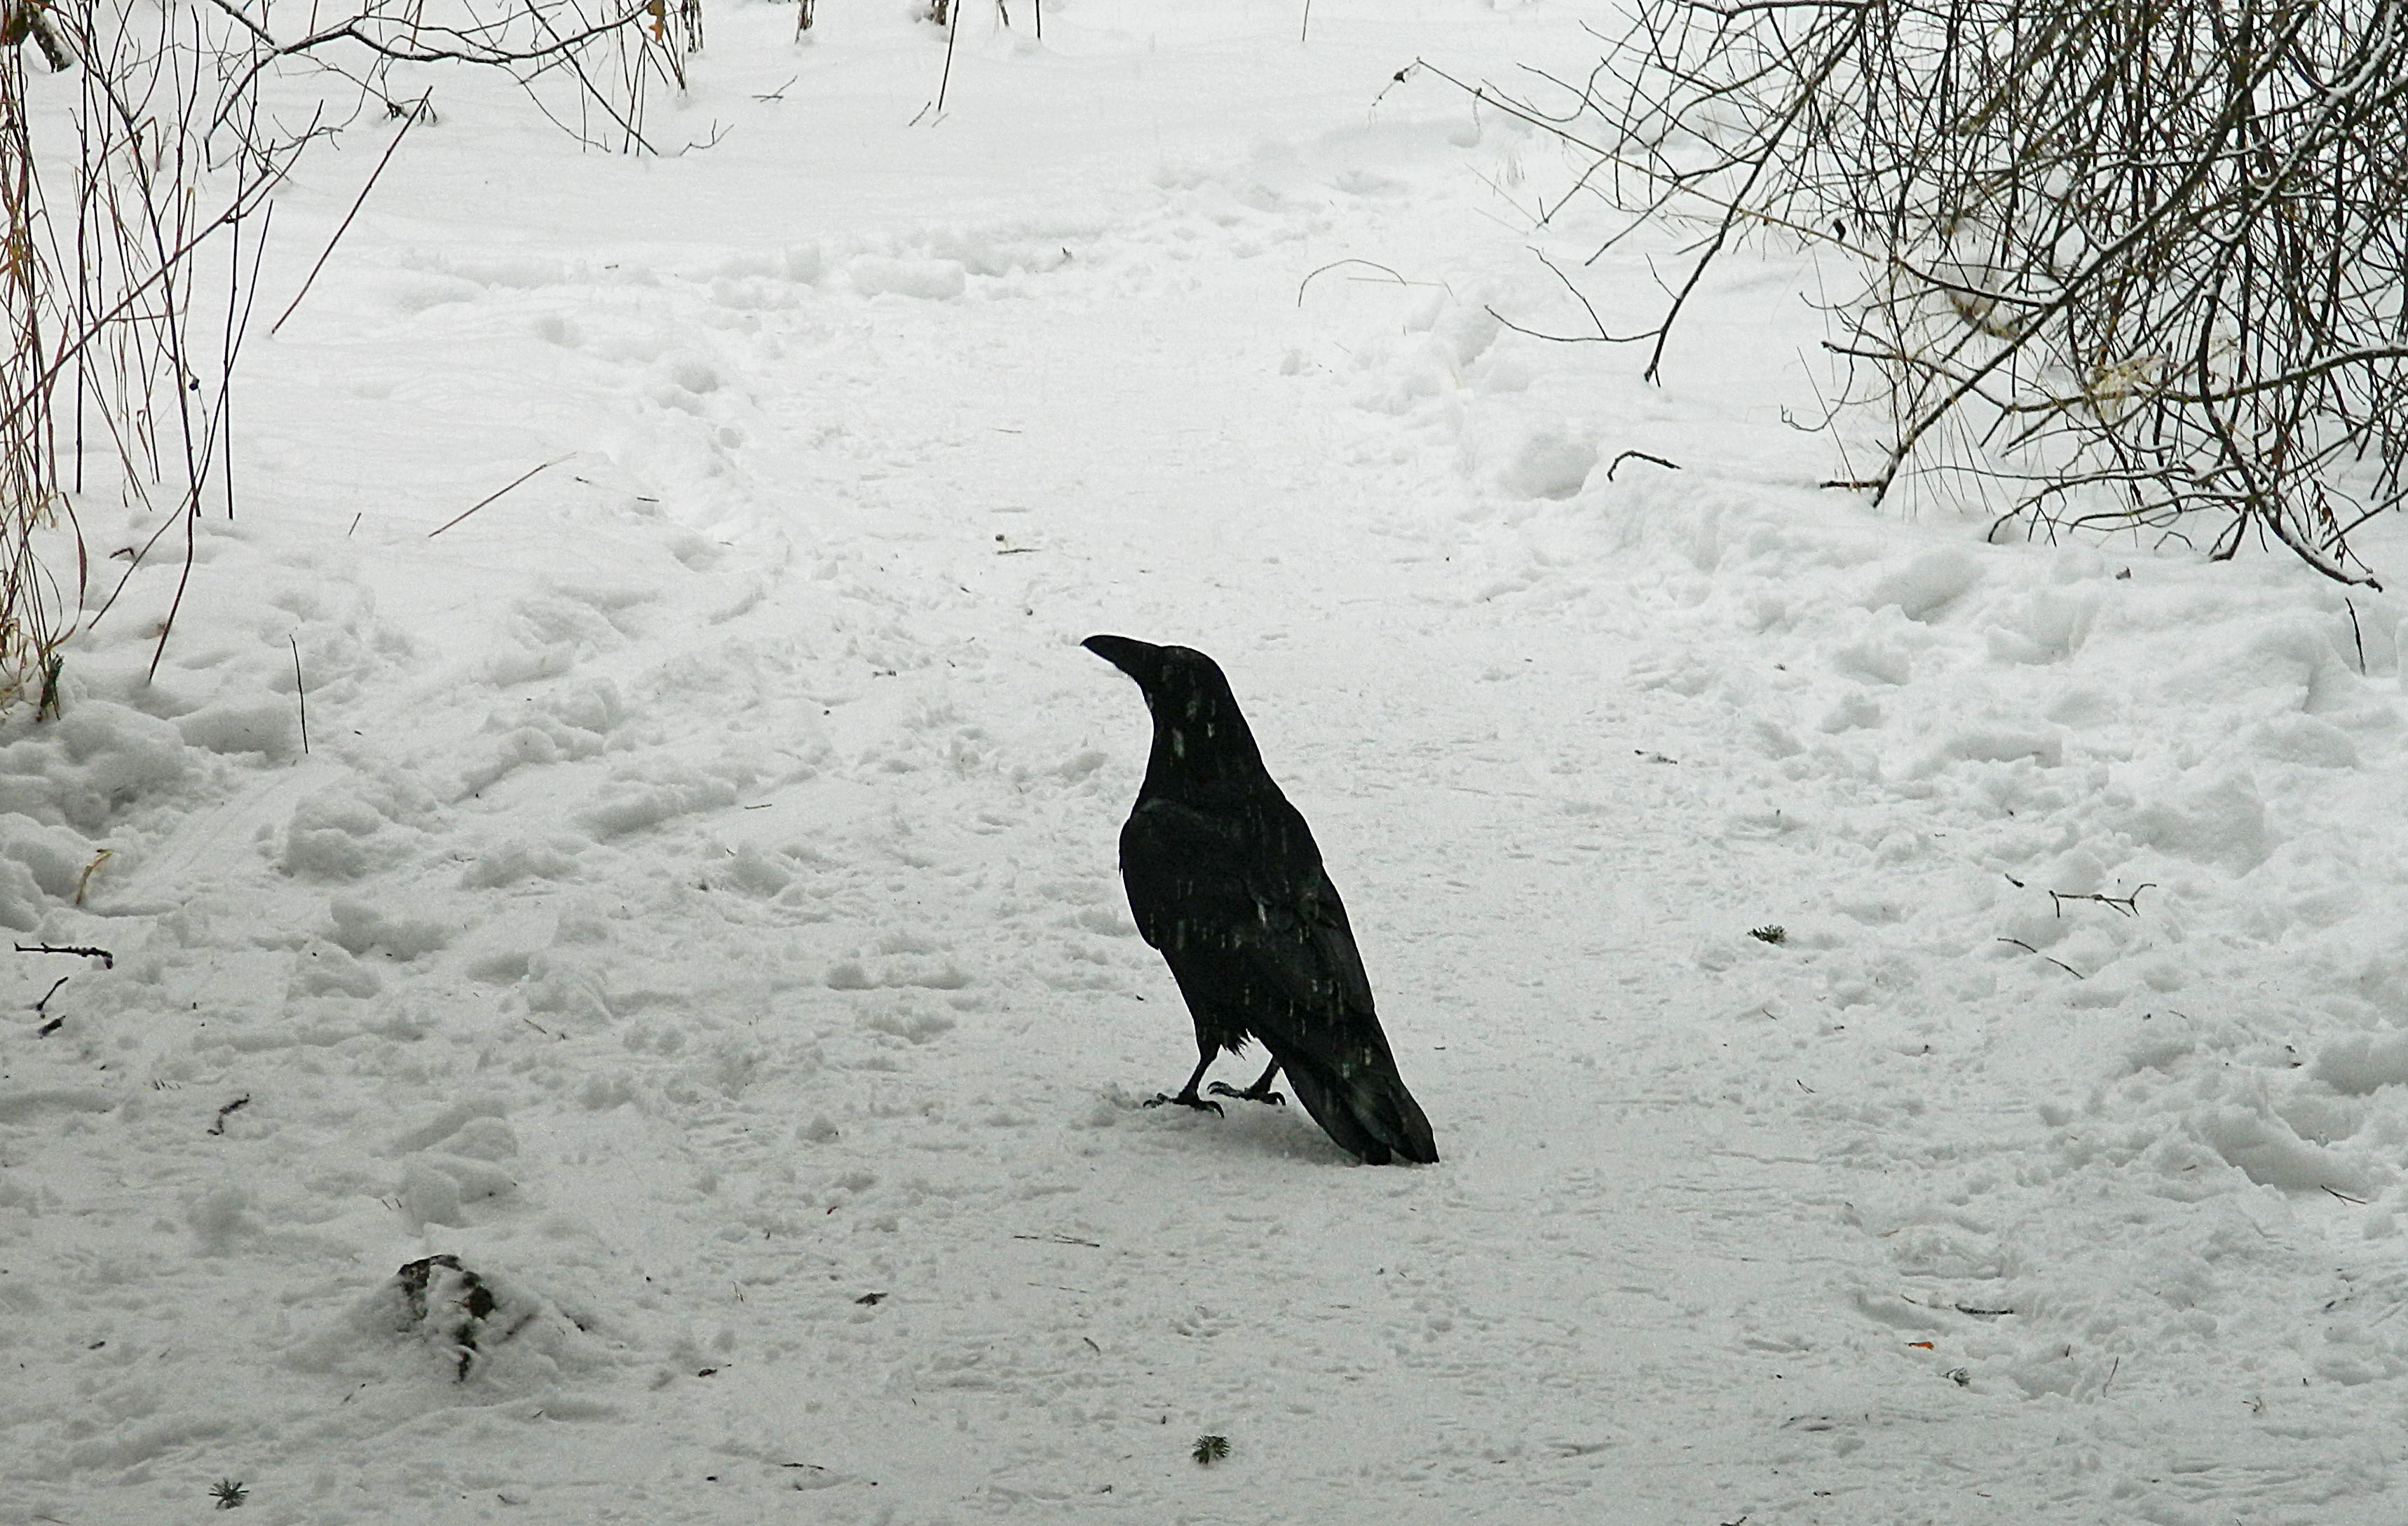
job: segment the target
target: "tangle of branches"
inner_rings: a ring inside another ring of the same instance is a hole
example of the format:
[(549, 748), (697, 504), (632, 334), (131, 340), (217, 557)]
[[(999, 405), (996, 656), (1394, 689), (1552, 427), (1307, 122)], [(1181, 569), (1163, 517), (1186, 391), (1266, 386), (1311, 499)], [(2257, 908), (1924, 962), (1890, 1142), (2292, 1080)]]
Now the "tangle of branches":
[(2203, 544), (2219, 559), (2253, 541), (2278, 543), (2336, 580), (2375, 581), (2348, 541), (2354, 528), (2408, 498), (2408, 0), (1647, 0), (1584, 78), (1537, 71), (1517, 90), (1455, 81), (1492, 105), (1578, 146), (1588, 166), (1574, 193), (1604, 198), (1627, 221), (1686, 219), (1698, 230), (1652, 340), (1651, 377), (1677, 316), (1720, 253), (1746, 235), (1819, 241), (1854, 256), (1861, 284), (1835, 304), (1829, 349), (1889, 411), (1883, 463), (1862, 484), (1880, 501), (1910, 472), (1948, 474), (2011, 495), (1992, 531), (2121, 530)]

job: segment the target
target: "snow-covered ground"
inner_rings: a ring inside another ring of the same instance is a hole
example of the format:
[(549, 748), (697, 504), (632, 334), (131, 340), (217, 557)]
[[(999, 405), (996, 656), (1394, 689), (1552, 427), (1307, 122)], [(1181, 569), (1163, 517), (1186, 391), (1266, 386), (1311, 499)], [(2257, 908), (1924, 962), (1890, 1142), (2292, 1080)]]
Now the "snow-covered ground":
[[(1756, 250), (1716, 278), (1653, 389), (1630, 351), (1525, 337), (1585, 321), (1532, 247), (1576, 269), (1601, 222), (1531, 223), (1571, 170), (1552, 147), (1405, 64), (1578, 70), (1601, 5), (1319, 0), (1303, 45), (1292, 4), (1055, 0), (1042, 44), (970, 0), (942, 120), (926, 122), (944, 39), (890, 0), (833, 0), (802, 47), (786, 6), (717, 7), (690, 100), (652, 119), (673, 159), (582, 156), (506, 89), (430, 70), (436, 99), (291, 323), (246, 351), (233, 521), (214, 514), (158, 680), (142, 677), (179, 569), (151, 563), (68, 654), (64, 719), (0, 727), (0, 916), (19, 937), (114, 955), (10, 955), (0, 1092), (0, 1462), (8, 1520), (191, 1521), (227, 1478), (263, 1521), (2163, 1522), (2396, 1522), (2408, 1415), (2408, 947), (2400, 603), (2259, 554), (2223, 566), (2135, 544), (1984, 545), (1986, 520), (1926, 496), (1902, 515), (1815, 488), (1843, 465), (1829, 437), (1785, 427), (1816, 398), (1805, 258)], [(1439, 1131), (1440, 1166), (1358, 1168), (1295, 1109), (1144, 1110), (1194, 1054), (1176, 989), (1126, 918), (1113, 856), (1148, 735), (1136, 690), (1075, 643), (1098, 630), (1196, 645), (1219, 658), (1348, 899), (1402, 1070)], [(298, 287), (394, 126), (314, 151), (280, 202), (264, 307)], [(1660, 300), (1636, 246), (1581, 277), (1610, 325)], [(157, 526), (86, 504), (95, 560)], [(533, 466), (558, 462), (435, 538), (427, 533)], [(2367, 549), (2408, 578), (2408, 539)]]

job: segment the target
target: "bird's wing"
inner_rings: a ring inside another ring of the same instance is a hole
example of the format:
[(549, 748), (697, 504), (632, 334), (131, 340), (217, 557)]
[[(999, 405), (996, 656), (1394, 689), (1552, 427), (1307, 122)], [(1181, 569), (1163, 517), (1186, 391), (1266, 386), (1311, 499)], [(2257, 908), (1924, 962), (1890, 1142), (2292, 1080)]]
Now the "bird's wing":
[(1317, 886), (1302, 910), (1302, 923), (1326, 964), (1347, 1005), (1367, 1012), (1374, 1009), (1370, 984), (1339, 893), (1325, 869), (1319, 874)]
[(1204, 1035), (1218, 1024), (1259, 1037), (1286, 1070), (1301, 1102), (1335, 1141), (1367, 1162), (1439, 1159), (1429, 1125), (1400, 1077), (1374, 1009), (1370, 986), (1341, 901), (1299, 816), (1280, 798), (1234, 811), (1209, 811), (1158, 798), (1140, 803), (1122, 834), (1123, 871), (1133, 914), (1143, 935), (1168, 959)]
[(1159, 799), (1140, 804), (1121, 835), (1123, 872), (1134, 919), (1148, 942), (1175, 960), (1182, 954), (1215, 954), (1239, 961), (1248, 974), (1291, 1002), (1311, 1007), (1340, 1005), (1371, 1009), (1371, 991), (1342, 907), (1301, 819), (1290, 808), (1246, 813), (1210, 812)]

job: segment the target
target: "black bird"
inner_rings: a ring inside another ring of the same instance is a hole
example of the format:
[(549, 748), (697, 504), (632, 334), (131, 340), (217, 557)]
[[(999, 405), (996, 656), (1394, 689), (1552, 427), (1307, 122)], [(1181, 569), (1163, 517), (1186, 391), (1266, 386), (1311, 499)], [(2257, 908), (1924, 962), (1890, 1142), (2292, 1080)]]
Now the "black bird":
[(1220, 1111), (1197, 1091), (1216, 1056), (1258, 1038), (1272, 1057), (1269, 1068), (1243, 1093), (1215, 1082), (1212, 1092), (1249, 1100), (1279, 1102), (1269, 1084), (1283, 1068), (1302, 1105), (1336, 1143), (1369, 1164), (1439, 1160), (1430, 1126), (1402, 1080), (1377, 1018), (1370, 986), (1340, 901), (1305, 820), (1272, 781), (1220, 666), (1197, 650), (1102, 634), (1082, 644), (1136, 680), (1149, 706), (1154, 729), (1147, 773), (1120, 840), (1123, 877), (1135, 920), (1145, 940), (1163, 953), (1193, 1017), (1200, 1059), (1182, 1092), (1153, 1101)]

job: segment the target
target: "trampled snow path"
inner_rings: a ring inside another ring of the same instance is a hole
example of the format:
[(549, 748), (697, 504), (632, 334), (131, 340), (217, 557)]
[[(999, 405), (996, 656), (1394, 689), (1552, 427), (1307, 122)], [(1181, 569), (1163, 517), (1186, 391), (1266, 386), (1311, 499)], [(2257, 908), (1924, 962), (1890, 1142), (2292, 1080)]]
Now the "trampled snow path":
[[(1422, 81), (1369, 103), (1414, 51), (1505, 61), (1574, 45), (1573, 10), (1319, 17), (1309, 51), (1267, 9), (1084, 7), (1050, 17), (1044, 50), (977, 28), (952, 121), (903, 133), (932, 52), (900, 18), (831, 18), (796, 63), (773, 7), (720, 16), (696, 107), (741, 113), (712, 153), (633, 169), (508, 138), (509, 103), (466, 99), (394, 174), (296, 323), (258, 360), (239, 520), (215, 521), (161, 681), (137, 681), (174, 571), (150, 568), (74, 654), (64, 721), (8, 720), (0, 770), (0, 909), (46, 942), (112, 948), (117, 965), (27, 956), (11, 987), (64, 1022), (9, 1034), (0, 1086), (0, 1334), (22, 1376), (0, 1406), (0, 1468), (23, 1519), (183, 1520), (228, 1476), (269, 1519), (844, 1520), (2381, 1521), (2401, 1455), (2397, 1157), (2407, 1134), (2397, 606), (2263, 561), (2212, 569), (2132, 549), (1982, 547), (1977, 523), (1877, 517), (1813, 492), (1826, 446), (1778, 427), (1787, 353), (1811, 346), (1779, 260), (1735, 275), (1657, 392), (1627, 361), (1500, 331), (1563, 300), (1489, 188), (1544, 182), (1549, 156)], [(1355, 1169), (1293, 1109), (1171, 1118), (1137, 1105), (1190, 1063), (1187, 1020), (1119, 898), (1112, 842), (1144, 760), (1142, 706), (1077, 639), (1099, 629), (1193, 643), (1217, 654), (1349, 898), (1402, 1066), (1440, 1132), (1438, 1168)], [(450, 1252), (496, 1293), (477, 1363), (408, 1333), (395, 1267)], [(1599, 266), (1599, 302), (1644, 308), (1643, 266)], [(332, 225), (351, 188), (330, 171), (290, 207)], [(566, 459), (436, 539), (425, 533), (533, 464)], [(304, 655), (311, 748), (302, 755), (288, 636)], [(794, 110), (742, 104), (805, 67)]]

